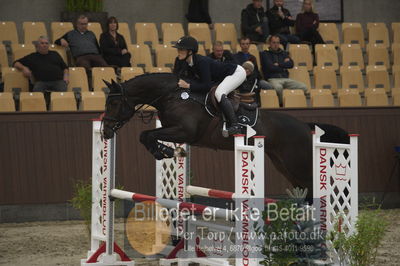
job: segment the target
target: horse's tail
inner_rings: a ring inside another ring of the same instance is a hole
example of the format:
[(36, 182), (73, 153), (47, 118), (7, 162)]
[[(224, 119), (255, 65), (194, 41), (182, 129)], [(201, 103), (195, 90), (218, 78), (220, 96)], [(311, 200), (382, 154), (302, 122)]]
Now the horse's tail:
[(350, 138), (347, 131), (341, 128), (334, 125), (318, 123), (307, 123), (311, 130), (315, 131), (315, 126), (317, 126), (323, 130), (325, 131), (325, 133), (321, 138), (321, 142), (339, 143), (347, 144), (350, 143)]

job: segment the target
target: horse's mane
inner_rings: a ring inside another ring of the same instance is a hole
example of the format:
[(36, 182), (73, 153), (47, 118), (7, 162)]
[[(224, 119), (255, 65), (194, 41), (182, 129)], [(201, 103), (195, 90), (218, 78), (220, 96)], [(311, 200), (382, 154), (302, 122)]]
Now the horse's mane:
[(136, 76), (135, 77), (124, 82), (125, 83), (130, 83), (134, 81), (140, 81), (140, 79), (153, 76), (166, 76), (171, 77), (169, 76), (173, 76), (177, 77), (172, 73), (146, 73), (144, 74), (143, 74)]
[(148, 74), (143, 74), (135, 77), (122, 83), (127, 90), (133, 90), (135, 95), (142, 95), (143, 98), (156, 94), (163, 94), (164, 92), (176, 90), (177, 86), (178, 78), (172, 73), (146, 73)]

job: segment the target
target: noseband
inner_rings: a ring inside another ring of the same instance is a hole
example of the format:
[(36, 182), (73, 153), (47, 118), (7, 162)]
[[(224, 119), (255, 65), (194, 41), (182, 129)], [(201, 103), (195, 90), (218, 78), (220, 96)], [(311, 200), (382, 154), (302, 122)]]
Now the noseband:
[[(118, 84), (120, 88), (120, 92), (117, 92), (109, 93), (106, 103), (106, 109), (108, 106), (110, 101), (113, 99), (117, 98), (117, 97), (121, 99), (121, 103), (122, 105), (121, 107), (123, 111), (121, 115), (122, 119), (118, 119), (117, 117), (108, 116), (104, 115), (103, 120), (107, 120), (110, 121), (115, 122), (114, 127), (113, 125), (112, 130), (115, 134), (125, 123), (127, 123), (134, 114), (143, 108), (146, 104), (142, 104), (137, 107), (131, 105), (129, 101), (128, 97), (125, 92), (125, 88), (119, 83), (115, 83)], [(149, 105), (153, 105), (159, 101), (165, 94), (158, 97), (149, 103)]]
[(121, 105), (122, 111), (123, 111), (121, 115), (122, 119), (119, 119), (116, 117), (109, 116), (105, 115), (102, 120), (106, 120), (110, 121), (115, 122), (114, 127), (113, 125), (112, 130), (115, 134), (118, 129), (119, 129), (126, 123), (127, 123), (132, 116), (139, 110), (144, 106), (142, 105), (141, 105), (137, 108), (136, 108), (130, 104), (128, 100), (128, 96), (125, 94), (125, 90), (121, 84), (117, 83), (118, 84), (120, 88), (120, 92), (116, 92), (110, 93), (107, 97), (106, 106), (107, 110), (110, 102), (110, 101), (116, 98), (119, 98), (122, 106)]

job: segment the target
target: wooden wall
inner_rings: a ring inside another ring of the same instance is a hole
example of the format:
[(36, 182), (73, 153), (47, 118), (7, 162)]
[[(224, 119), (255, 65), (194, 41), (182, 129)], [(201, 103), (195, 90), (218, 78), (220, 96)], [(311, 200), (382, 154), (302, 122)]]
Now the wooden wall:
[[(62, 113), (20, 113), (0, 114), (0, 204), (38, 204), (67, 202), (72, 197), (73, 185), (79, 179), (88, 180), (91, 175), (91, 119), (98, 117), (99, 113), (84, 112)], [(383, 192), (395, 160), (394, 146), (400, 146), (400, 108), (382, 108), (318, 109), (294, 109), (280, 110), (306, 121), (329, 123), (342, 127), (352, 133), (359, 133), (359, 192)], [(147, 125), (135, 118), (124, 127), (118, 135), (117, 146), (117, 183), (124, 186), (124, 189), (154, 195), (155, 181), (155, 161), (139, 142), (139, 135), (142, 130), (154, 128), (154, 121)], [(193, 184), (225, 190), (233, 190), (233, 153), (200, 148), (192, 148)], [(266, 190), (268, 196), (283, 194), (289, 184), (266, 159)], [(389, 187), (391, 192), (400, 192), (400, 179), (395, 177)]]

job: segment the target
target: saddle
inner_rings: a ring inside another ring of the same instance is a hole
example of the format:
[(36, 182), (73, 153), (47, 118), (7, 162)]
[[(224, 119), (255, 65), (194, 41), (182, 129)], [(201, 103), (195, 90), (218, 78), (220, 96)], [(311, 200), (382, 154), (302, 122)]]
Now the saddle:
[[(248, 125), (252, 127), (256, 124), (259, 112), (255, 97), (255, 93), (239, 93), (234, 91), (228, 95), (228, 98), (231, 102), (233, 106), (240, 125), (244, 127)], [(192, 92), (188, 91), (180, 92), (180, 98), (184, 100), (189, 99), (203, 106), (207, 112), (211, 117), (219, 117), (221, 112), (219, 105), (215, 97), (215, 93), (217, 86), (215, 86), (206, 94), (196, 92)]]
[[(240, 93), (236, 91), (234, 91), (227, 95), (227, 96), (230, 101), (231, 102), (235, 112), (239, 111), (239, 107), (243, 107), (248, 110), (256, 110), (258, 106), (256, 102), (255, 94), (254, 92), (248, 93)], [(220, 110), (219, 105), (217, 101), (215, 96), (215, 92), (217, 88), (217, 86), (213, 86), (207, 95), (207, 101), (206, 105), (211, 105), (214, 109), (219, 111)]]

